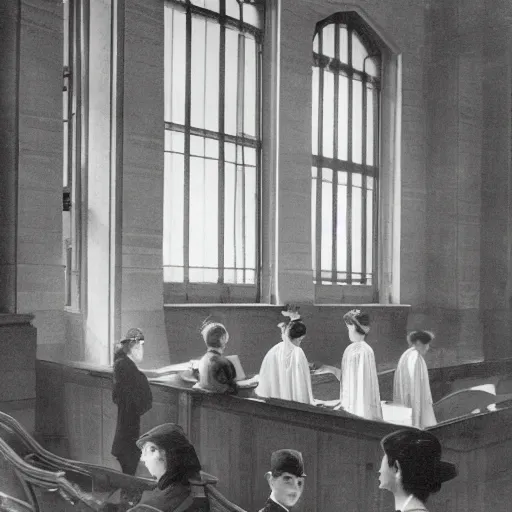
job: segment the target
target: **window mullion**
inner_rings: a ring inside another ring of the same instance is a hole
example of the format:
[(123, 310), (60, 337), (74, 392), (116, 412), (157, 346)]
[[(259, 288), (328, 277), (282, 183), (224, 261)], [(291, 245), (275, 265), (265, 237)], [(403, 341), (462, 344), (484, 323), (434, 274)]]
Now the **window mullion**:
[(224, 273), (224, 250), (225, 216), (224, 203), (225, 205), (225, 139), (224, 135), (225, 131), (225, 72), (226, 50), (226, 27), (222, 20), (225, 13), (225, 0), (220, 0), (220, 11), (221, 15), (220, 28), (219, 55), (219, 132), (218, 188), (218, 264), (219, 270), (218, 279), (218, 283), (224, 283), (225, 276)]
[(186, 65), (185, 88), (185, 120), (184, 155), (184, 220), (183, 231), (184, 241), (183, 245), (184, 277), (184, 283), (189, 283), (189, 266), (190, 260), (189, 255), (190, 233), (189, 229), (190, 221), (190, 138), (191, 116), (191, 57), (192, 35), (192, 15), (189, 7), (187, 7), (186, 18)]
[[(245, 106), (244, 102), (245, 86), (245, 37), (241, 32), (238, 37), (238, 66), (237, 89), (237, 136), (243, 135)], [(242, 241), (241, 239), (242, 251), (242, 265), (243, 283), (245, 283), (246, 273), (246, 239), (245, 218), (246, 214), (245, 193), (245, 147), (240, 141), (237, 147), (237, 161), (238, 159), (238, 146), (241, 150), (241, 199), (241, 219), (238, 219), (241, 223)], [(238, 164), (235, 172), (238, 174)]]
[[(365, 175), (361, 176), (362, 193), (361, 204), (362, 202), (361, 221), (361, 240), (362, 244), (361, 251), (361, 284), (366, 284), (367, 280), (366, 271), (367, 273), (367, 256), (366, 252), (367, 248), (367, 179)], [(363, 130), (362, 137), (362, 162), (364, 167), (366, 168), (367, 160), (367, 96), (368, 92), (366, 80), (367, 79), (363, 78), (362, 87), (362, 126)]]
[[(346, 259), (347, 283), (351, 284), (352, 280), (352, 173), (348, 172), (347, 177), (346, 233), (347, 240), (346, 241)], [(348, 110), (347, 114), (348, 118), (347, 128), (348, 140), (348, 147), (347, 158), (349, 162), (352, 162), (352, 148), (353, 144), (352, 135), (352, 122), (353, 110), (352, 106), (353, 98), (353, 82), (354, 78), (352, 76), (348, 78)], [(352, 30), (348, 30), (348, 57), (349, 65), (352, 66)]]
[[(332, 270), (331, 276), (331, 280), (334, 285), (337, 281), (337, 256), (338, 242), (337, 238), (338, 204), (338, 171), (333, 169), (332, 196), (332, 262), (331, 266)], [(339, 74), (334, 72), (334, 112), (333, 117), (334, 121), (333, 126), (333, 160), (337, 161), (339, 157), (338, 152), (338, 133), (339, 129), (338, 124), (339, 102)], [(335, 23), (335, 58), (338, 59), (340, 58), (339, 24)]]
[[(321, 255), (322, 233), (322, 187), (323, 171), (322, 167), (317, 167), (316, 211), (316, 280), (319, 285), (322, 281), (322, 267)], [(324, 77), (324, 68), (320, 67), (319, 70), (319, 90), (318, 113), (318, 154), (322, 156), (323, 150), (323, 99)], [(319, 52), (322, 53), (323, 48), (322, 33), (321, 30), (318, 35), (319, 41)]]

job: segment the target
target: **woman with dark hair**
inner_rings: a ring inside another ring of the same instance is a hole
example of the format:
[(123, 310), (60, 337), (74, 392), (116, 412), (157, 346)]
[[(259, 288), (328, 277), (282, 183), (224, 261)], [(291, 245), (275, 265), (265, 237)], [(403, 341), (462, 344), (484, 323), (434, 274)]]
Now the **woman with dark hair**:
[(370, 330), (370, 320), (368, 314), (355, 309), (345, 314), (343, 318), (347, 327), (351, 344), (345, 349), (342, 360), (340, 395), (341, 407), (348, 412), (372, 420), (382, 420), (382, 415), (379, 388), (374, 354), (373, 350), (365, 341), (366, 336)]
[[(166, 423), (152, 429), (138, 439), (137, 444), (142, 453), (141, 459), (153, 477), (157, 479), (157, 486), (154, 490), (143, 492), (139, 505), (149, 505), (164, 512), (209, 512), (208, 499), (203, 495), (193, 495), (191, 487), (191, 480), (201, 482), (200, 474), (201, 466), (194, 448), (179, 425), (171, 423)], [(138, 507), (134, 507), (135, 512)]]
[(300, 346), (306, 335), (306, 327), (299, 314), (297, 308), (289, 308), (281, 313), (291, 319), (289, 323), (282, 322), (277, 326), (280, 328), (282, 341), (270, 349), (263, 360), (259, 374), (259, 383), (254, 392), (261, 397), (271, 397), (300, 402), (312, 405), (316, 404), (313, 397), (309, 366), (306, 356)]
[(200, 361), (198, 369), (199, 373), (199, 381), (194, 387), (207, 390), (218, 393), (234, 394), (238, 394), (238, 387), (236, 381), (236, 370), (232, 362), (223, 355), (227, 344), (229, 340), (229, 333), (223, 324), (214, 322), (204, 323), (201, 333), (207, 348), (207, 352)]
[(118, 409), (116, 429), (111, 452), (119, 461), (123, 473), (135, 475), (140, 456), (140, 449), (135, 445), (140, 433), (140, 417), (152, 408), (152, 393), (146, 376), (138, 368), (136, 364), (142, 362), (143, 356), (144, 335), (139, 328), (130, 328), (124, 339), (120, 341), (114, 355), (113, 382), (112, 398)]
[(428, 512), (425, 505), (430, 495), (439, 491), (443, 483), (454, 478), (457, 474), (456, 466), (441, 460), (442, 450), (439, 440), (430, 432), (409, 429), (395, 432), (385, 437), (381, 442), (384, 453), (379, 474), (380, 489), (388, 490), (394, 494), (395, 502), (395, 510), (403, 512)]
[(433, 408), (433, 403), (430, 386), (427, 366), (424, 357), (429, 349), (431, 341), (435, 338), (433, 334), (427, 331), (414, 331), (409, 334), (407, 339), (409, 347), (400, 358), (394, 377), (394, 384), (393, 401), (412, 409), (412, 425), (418, 428), (425, 428), (437, 424)]

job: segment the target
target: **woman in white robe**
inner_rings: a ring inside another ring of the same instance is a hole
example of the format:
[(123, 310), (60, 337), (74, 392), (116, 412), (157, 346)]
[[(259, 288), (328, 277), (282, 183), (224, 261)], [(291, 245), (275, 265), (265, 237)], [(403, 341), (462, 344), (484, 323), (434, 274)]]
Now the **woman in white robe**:
[(307, 359), (300, 345), (305, 338), (306, 330), (305, 324), (301, 321), (300, 316), (297, 312), (283, 311), (283, 315), (289, 316), (291, 320), (289, 324), (283, 322), (279, 324), (282, 341), (269, 350), (263, 360), (259, 374), (259, 383), (255, 391), (256, 395), (260, 397), (270, 397), (300, 402), (312, 405), (315, 403), (313, 397), (310, 372)]
[(341, 407), (348, 412), (372, 420), (382, 420), (382, 414), (377, 373), (373, 349), (366, 343), (365, 338), (370, 329), (369, 316), (358, 310), (353, 310), (344, 315), (344, 320), (347, 326), (351, 343), (346, 349), (343, 355), (341, 373), (341, 384), (340, 393)]
[(424, 356), (430, 348), (430, 343), (434, 337), (432, 333), (425, 331), (414, 331), (408, 335), (408, 343), (410, 348), (404, 352), (399, 361), (394, 378), (394, 383), (393, 402), (401, 404), (412, 409), (412, 425), (418, 428), (425, 428), (436, 424), (437, 422), (435, 417), (427, 367)]

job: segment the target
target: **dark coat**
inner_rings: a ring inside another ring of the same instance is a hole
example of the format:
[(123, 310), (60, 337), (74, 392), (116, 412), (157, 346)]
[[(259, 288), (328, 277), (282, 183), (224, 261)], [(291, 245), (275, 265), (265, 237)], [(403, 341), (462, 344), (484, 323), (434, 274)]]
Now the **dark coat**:
[(272, 499), (268, 498), (265, 504), (264, 508), (263, 508), (258, 512), (287, 512), (287, 509), (283, 507), (274, 501)]
[(141, 453), (135, 444), (140, 435), (140, 417), (152, 408), (152, 394), (147, 377), (141, 372), (130, 358), (123, 354), (115, 360), (113, 374), (113, 386), (112, 397), (113, 401), (118, 407), (116, 430), (111, 453), (115, 456), (131, 453)]
[[(180, 481), (173, 480), (171, 473), (166, 473), (160, 479), (157, 486), (154, 490), (144, 492), (138, 505), (150, 505), (164, 512), (173, 512), (191, 495), (191, 486)], [(195, 497), (187, 507), (179, 509), (183, 512), (209, 512), (209, 506), (208, 499), (204, 497)], [(138, 509), (134, 507), (134, 512)]]

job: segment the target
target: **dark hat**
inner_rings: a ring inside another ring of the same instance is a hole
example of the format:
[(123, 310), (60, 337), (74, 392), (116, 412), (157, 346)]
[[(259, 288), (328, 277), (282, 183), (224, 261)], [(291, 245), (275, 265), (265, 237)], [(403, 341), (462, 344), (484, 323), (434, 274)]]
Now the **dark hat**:
[(138, 448), (142, 450), (145, 443), (151, 442), (166, 452), (167, 468), (167, 472), (172, 474), (174, 478), (180, 479), (184, 477), (190, 478), (190, 477), (198, 474), (201, 469), (201, 465), (193, 446), (189, 441), (181, 426), (173, 423), (165, 423), (150, 430), (139, 438), (136, 443)]
[(150, 442), (167, 451), (171, 450), (173, 451), (182, 447), (188, 446), (190, 444), (181, 426), (173, 423), (166, 423), (161, 425), (160, 425), (153, 428), (141, 436), (136, 442), (137, 445), (141, 450), (145, 443)]
[(130, 328), (127, 332), (125, 337), (122, 339), (120, 343), (125, 343), (131, 341), (140, 341), (144, 340), (144, 335), (141, 329), (137, 328)]
[(272, 453), (271, 458), (271, 471), (273, 474), (280, 473), (289, 473), (298, 477), (305, 477), (304, 468), (304, 464), (302, 454), (298, 451), (290, 449), (282, 449)]

